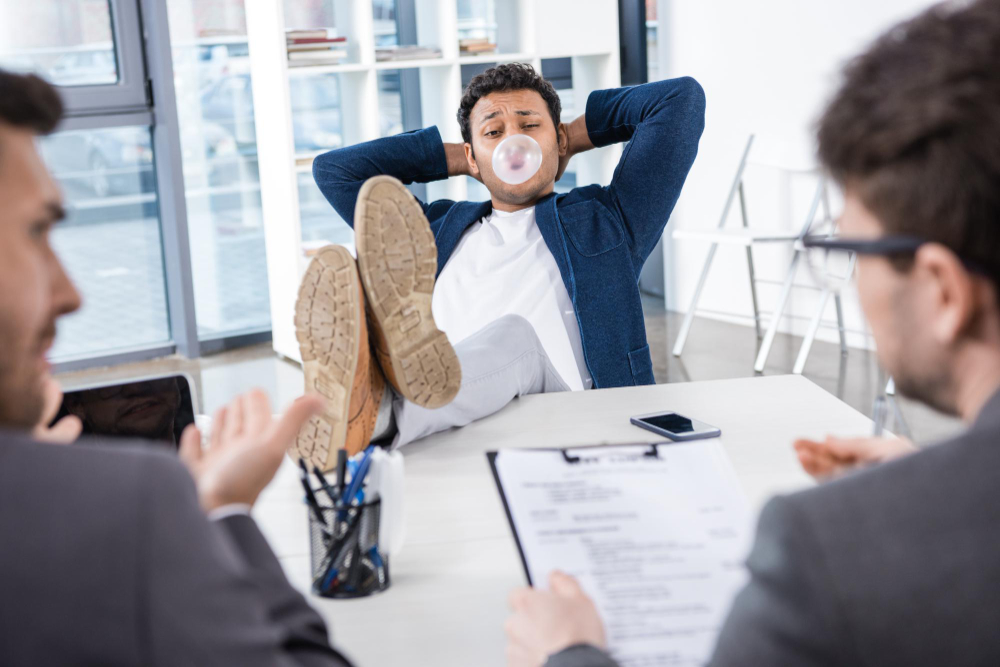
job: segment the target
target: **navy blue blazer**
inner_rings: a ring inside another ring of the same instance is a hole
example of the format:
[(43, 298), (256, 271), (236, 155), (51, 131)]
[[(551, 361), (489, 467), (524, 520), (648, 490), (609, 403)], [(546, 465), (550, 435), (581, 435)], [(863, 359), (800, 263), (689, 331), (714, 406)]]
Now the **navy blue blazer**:
[[(564, 194), (551, 194), (538, 201), (535, 214), (537, 225), (558, 266), (577, 315), (585, 358), (596, 388), (652, 384), (654, 380), (638, 286), (642, 266), (660, 238), (694, 160), (704, 125), (705, 96), (700, 84), (687, 77), (623, 88), (595, 91), (589, 96), (586, 108), (586, 123), (590, 140), (597, 147), (628, 141), (609, 186), (585, 185)], [(340, 216), (353, 225), (355, 201), (363, 182), (374, 175), (392, 175), (406, 184), (448, 179), (446, 158), (439, 131), (432, 127), (334, 150), (315, 158), (313, 170), (316, 183)], [(422, 204), (438, 247), (438, 272), (444, 267), (466, 228), (491, 213), (491, 203), (442, 200)]]

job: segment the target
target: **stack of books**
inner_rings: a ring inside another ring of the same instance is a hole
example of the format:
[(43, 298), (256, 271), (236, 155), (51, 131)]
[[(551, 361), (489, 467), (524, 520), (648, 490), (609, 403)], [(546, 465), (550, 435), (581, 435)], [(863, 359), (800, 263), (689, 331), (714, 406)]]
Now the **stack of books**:
[(305, 29), (295, 29), (286, 31), (286, 38), (289, 67), (324, 65), (335, 65), (348, 58), (347, 38), (339, 36), (334, 28)]
[(490, 42), (488, 38), (468, 38), (459, 40), (459, 46), (461, 55), (477, 55), (494, 53), (498, 46), (494, 43)]
[(376, 59), (379, 62), (406, 60), (441, 58), (441, 53), (440, 49), (433, 47), (411, 46), (393, 46), (391, 47), (380, 47), (376, 48)]

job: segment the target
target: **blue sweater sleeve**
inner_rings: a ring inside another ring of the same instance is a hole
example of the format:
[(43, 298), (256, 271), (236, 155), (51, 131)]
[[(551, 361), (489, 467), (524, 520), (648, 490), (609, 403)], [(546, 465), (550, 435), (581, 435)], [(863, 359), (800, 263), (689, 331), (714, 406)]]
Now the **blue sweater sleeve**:
[[(406, 184), (417, 182), (424, 183), (448, 178), (447, 162), (441, 137), (437, 127), (427, 128), (337, 149), (318, 156), (313, 163), (313, 176), (320, 190), (340, 216), (352, 226), (357, 195), (366, 180), (377, 175), (391, 175)], [(428, 206), (421, 201), (426, 213)]]
[(699, 83), (690, 76), (629, 87), (596, 91), (587, 98), (586, 123), (590, 140), (597, 147), (628, 141), (608, 190), (623, 220), (637, 266), (641, 266), (660, 238), (696, 156), (700, 137), (704, 129), (705, 95)]

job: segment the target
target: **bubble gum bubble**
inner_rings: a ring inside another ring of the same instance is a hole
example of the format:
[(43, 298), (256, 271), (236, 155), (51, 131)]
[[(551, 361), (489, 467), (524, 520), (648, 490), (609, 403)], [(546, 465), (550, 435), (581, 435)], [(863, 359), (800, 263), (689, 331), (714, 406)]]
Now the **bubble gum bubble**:
[(513, 134), (499, 143), (494, 150), (492, 158), (492, 166), (495, 173), (505, 183), (516, 185), (526, 182), (537, 173), (542, 161), (542, 152), (538, 143), (529, 136), (522, 134)]

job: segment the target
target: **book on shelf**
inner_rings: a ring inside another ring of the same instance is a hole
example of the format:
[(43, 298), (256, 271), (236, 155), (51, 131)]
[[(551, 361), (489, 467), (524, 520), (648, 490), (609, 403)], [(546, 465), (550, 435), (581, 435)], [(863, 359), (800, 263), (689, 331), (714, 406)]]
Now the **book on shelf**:
[(497, 46), (487, 38), (465, 38), (459, 40), (459, 48), (461, 54), (470, 55), (492, 53), (496, 51)]
[(336, 28), (319, 28), (315, 29), (290, 29), (286, 30), (286, 40), (310, 39), (331, 40), (335, 40), (340, 38), (337, 32)]
[(304, 44), (296, 43), (287, 45), (288, 52), (321, 52), (331, 50), (344, 49), (346, 46), (346, 40), (339, 42), (305, 43)]
[(342, 37), (335, 39), (287, 39), (287, 47), (290, 49), (297, 49), (320, 48), (326, 47), (341, 46), (345, 45), (347, 41), (346, 37)]
[(441, 57), (441, 50), (435, 47), (409, 46), (394, 46), (392, 47), (380, 47), (376, 49), (376, 61), (381, 62), (420, 59), (432, 59)]
[(347, 59), (348, 55), (347, 51), (331, 51), (329, 54), (317, 55), (311, 52), (294, 52), (288, 54), (288, 63), (289, 67), (296, 67), (316, 65), (337, 65), (343, 60)]

